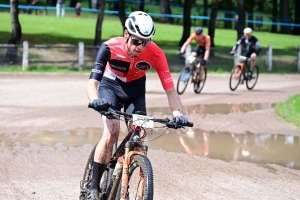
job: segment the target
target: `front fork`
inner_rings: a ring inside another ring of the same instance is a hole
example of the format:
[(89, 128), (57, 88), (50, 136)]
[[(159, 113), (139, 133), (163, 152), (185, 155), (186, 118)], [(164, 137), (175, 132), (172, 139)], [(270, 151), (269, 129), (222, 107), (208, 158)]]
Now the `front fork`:
[[(121, 196), (121, 200), (125, 200), (128, 192), (129, 174), (129, 167), (133, 156), (138, 154), (141, 155), (147, 156), (148, 146), (146, 145), (137, 145), (141, 147), (141, 151), (130, 151), (130, 147), (135, 146), (134, 143), (136, 142), (127, 142), (125, 145), (125, 151), (123, 163), (122, 181), (121, 184), (121, 193), (120, 191)], [(138, 198), (142, 198), (143, 196), (145, 181), (144, 183), (144, 175), (142, 169), (140, 169), (140, 178), (138, 188), (137, 196)]]

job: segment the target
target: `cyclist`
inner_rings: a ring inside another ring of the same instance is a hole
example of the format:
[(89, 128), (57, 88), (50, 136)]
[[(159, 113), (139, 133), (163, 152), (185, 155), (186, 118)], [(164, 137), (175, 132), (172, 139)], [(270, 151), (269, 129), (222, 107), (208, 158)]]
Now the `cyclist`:
[(181, 54), (183, 54), (185, 51), (188, 45), (194, 40), (197, 42), (197, 46), (195, 48), (191, 53), (191, 55), (195, 57), (199, 56), (202, 58), (200, 62), (201, 66), (200, 67), (199, 79), (201, 82), (203, 78), (204, 68), (209, 57), (211, 44), (210, 36), (205, 34), (203, 34), (203, 28), (199, 26), (195, 28), (195, 30), (186, 41), (181, 48), (180, 53)]
[(253, 36), (252, 33), (252, 29), (248, 27), (244, 29), (244, 35), (238, 40), (236, 45), (235, 45), (230, 53), (232, 55), (236, 54), (236, 50), (240, 44), (243, 44), (246, 48), (246, 53), (243, 55), (251, 58), (251, 66), (249, 70), (249, 74), (246, 76), (252, 77), (252, 69), (256, 64), (256, 60), (255, 60), (259, 54), (261, 47), (260, 49), (260, 44), (257, 37)]
[[(142, 111), (146, 113), (145, 97), (146, 91), (145, 87), (146, 75), (146, 71), (151, 68), (155, 68), (160, 80), (160, 81), (166, 93), (170, 108), (174, 117), (173, 120), (182, 125), (187, 123), (188, 119), (182, 115), (182, 106), (181, 101), (175, 89), (164, 52), (151, 40), (155, 33), (155, 25), (152, 19), (148, 14), (141, 11), (135, 11), (126, 19), (125, 26), (128, 33), (128, 37), (115, 37), (108, 40), (100, 45), (90, 76), (86, 89), (88, 98), (95, 110), (99, 111), (108, 109), (110, 102), (112, 108), (116, 110), (121, 110), (120, 102), (124, 105), (125, 112), (130, 113), (137, 111)], [(88, 195), (88, 199), (99, 199), (99, 185), (100, 179), (111, 157), (113, 145), (119, 136), (120, 124), (119, 120), (113, 119), (109, 119), (102, 115), (104, 128), (102, 137), (97, 146), (93, 164), (92, 179)]]

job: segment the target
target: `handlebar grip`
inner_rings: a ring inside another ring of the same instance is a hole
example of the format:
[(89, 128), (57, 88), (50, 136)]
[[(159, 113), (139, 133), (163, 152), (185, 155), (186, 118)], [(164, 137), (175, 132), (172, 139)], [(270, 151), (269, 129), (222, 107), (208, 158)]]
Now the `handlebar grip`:
[[(94, 105), (91, 103), (89, 103), (88, 106), (88, 108), (94, 108)], [(112, 106), (112, 103), (110, 102), (108, 102), (108, 106)]]
[(195, 126), (194, 125), (194, 123), (192, 122), (187, 122), (186, 126), (191, 127)]

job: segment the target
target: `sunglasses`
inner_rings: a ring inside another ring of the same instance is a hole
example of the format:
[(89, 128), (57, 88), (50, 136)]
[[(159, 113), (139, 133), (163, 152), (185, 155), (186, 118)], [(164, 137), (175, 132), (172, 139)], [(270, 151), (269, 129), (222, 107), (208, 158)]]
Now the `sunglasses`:
[(144, 47), (148, 46), (150, 44), (151, 40), (142, 40), (131, 37), (131, 44), (137, 46), (142, 45)]
[(196, 33), (197, 36), (198, 34), (198, 36), (202, 34), (200, 33)]

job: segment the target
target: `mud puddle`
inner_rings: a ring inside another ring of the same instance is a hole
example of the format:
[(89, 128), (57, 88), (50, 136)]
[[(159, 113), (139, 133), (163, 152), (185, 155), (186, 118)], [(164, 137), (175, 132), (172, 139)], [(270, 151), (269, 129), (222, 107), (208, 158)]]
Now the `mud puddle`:
[[(197, 114), (219, 114), (242, 113), (258, 110), (260, 110), (273, 108), (277, 105), (274, 103), (267, 103), (263, 104), (259, 103), (255, 104), (249, 104), (251, 103), (247, 104), (206, 104), (198, 105), (184, 106), (183, 109), (185, 114), (187, 115), (192, 113)], [(164, 108), (150, 108), (149, 107), (147, 115), (151, 115), (154, 113), (159, 113), (170, 114), (170, 110), (171, 109), (167, 108), (162, 107)]]
[[(275, 164), (294, 169), (300, 170), (300, 137), (292, 135), (260, 134), (245, 133), (243, 134), (236, 134), (225, 132), (207, 132), (195, 129), (172, 130), (170, 129), (165, 132), (164, 128), (153, 131), (147, 131), (146, 143), (150, 148), (161, 149), (168, 151), (185, 153), (208, 157), (214, 159), (220, 159), (228, 162), (233, 161), (241, 161), (260, 164)], [(5, 146), (15, 153), (22, 152), (22, 149), (29, 148), (32, 143), (43, 145), (54, 145), (58, 143), (62, 143), (68, 146), (80, 146), (86, 143), (95, 144), (99, 141), (102, 131), (100, 128), (87, 128), (89, 129), (78, 128), (78, 129), (55, 132), (44, 131), (35, 133), (7, 134), (0, 134), (0, 145)], [(120, 139), (126, 137), (123, 131), (120, 135)], [(22, 148), (13, 148), (18, 144), (21, 144)]]

